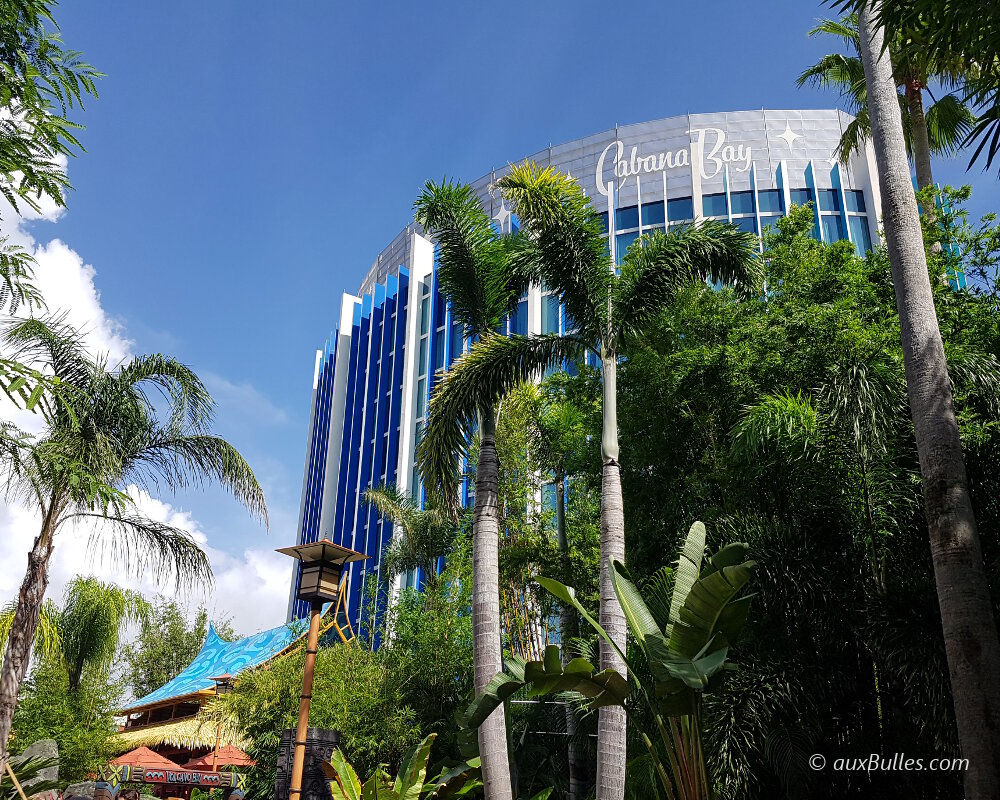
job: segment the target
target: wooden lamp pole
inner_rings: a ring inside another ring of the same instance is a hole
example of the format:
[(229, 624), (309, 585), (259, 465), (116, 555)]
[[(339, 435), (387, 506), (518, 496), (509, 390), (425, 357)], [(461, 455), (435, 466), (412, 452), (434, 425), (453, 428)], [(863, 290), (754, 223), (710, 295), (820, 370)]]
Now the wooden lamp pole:
[(312, 697), (316, 659), (323, 604), (337, 600), (344, 568), (347, 563), (369, 558), (363, 554), (344, 548), (325, 539), (317, 542), (279, 549), (276, 551), (297, 558), (302, 563), (297, 598), (310, 604), (310, 615), (303, 680), (295, 738), (292, 770), (289, 792), (289, 800), (301, 800), (310, 707)]

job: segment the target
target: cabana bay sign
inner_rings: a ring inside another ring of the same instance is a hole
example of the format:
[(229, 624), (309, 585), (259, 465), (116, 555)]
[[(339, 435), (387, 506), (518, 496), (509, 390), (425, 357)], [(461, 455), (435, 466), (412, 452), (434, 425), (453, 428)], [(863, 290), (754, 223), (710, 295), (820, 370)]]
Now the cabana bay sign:
[(595, 178), (598, 191), (605, 196), (611, 195), (610, 177), (614, 176), (616, 187), (621, 188), (631, 176), (638, 179), (641, 174), (659, 173), (678, 168), (697, 165), (701, 178), (706, 180), (716, 177), (724, 168), (725, 164), (734, 164), (736, 172), (746, 172), (751, 168), (752, 148), (744, 144), (727, 144), (725, 131), (718, 128), (690, 129), (691, 142), (689, 146), (681, 149), (650, 154), (641, 154), (638, 146), (632, 146), (628, 155), (622, 141), (609, 143), (598, 159)]

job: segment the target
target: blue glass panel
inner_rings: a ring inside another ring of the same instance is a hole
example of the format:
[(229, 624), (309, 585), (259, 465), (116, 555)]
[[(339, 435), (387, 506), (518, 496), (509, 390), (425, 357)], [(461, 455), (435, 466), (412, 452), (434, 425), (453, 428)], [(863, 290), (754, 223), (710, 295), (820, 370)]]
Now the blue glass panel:
[(732, 223), (742, 231), (747, 232), (756, 233), (756, 221), (755, 217), (741, 217), (733, 220)]
[(781, 191), (769, 189), (768, 190), (758, 190), (758, 202), (761, 213), (775, 214), (779, 214), (783, 212), (783, 200)]
[(777, 231), (777, 221), (782, 218), (781, 215), (770, 215), (768, 216), (761, 216), (761, 225), (762, 233), (768, 231), (768, 229), (773, 228)]
[(633, 228), (637, 228), (639, 224), (639, 210), (637, 206), (634, 206), (616, 210), (615, 215), (616, 231)]
[(829, 215), (822, 215), (821, 220), (822, 220), (824, 240), (828, 243), (832, 243), (845, 238), (845, 236), (842, 219), (839, 214), (831, 214)]
[(668, 217), (671, 223), (686, 220), (691, 220), (694, 218), (692, 197), (669, 199), (667, 206)]
[(430, 298), (426, 296), (421, 299), (420, 316), (420, 331), (421, 335), (428, 333), (430, 322)]
[(510, 332), (517, 335), (526, 336), (528, 331), (528, 321), (527, 300), (521, 300), (518, 304), (516, 309), (511, 319)]
[(870, 233), (866, 216), (851, 216), (849, 219), (850, 230), (851, 236), (855, 244), (856, 249), (860, 255), (864, 255), (872, 249)]
[(462, 355), (464, 343), (464, 327), (461, 323), (455, 322), (452, 326), (450, 342), (450, 361), (453, 362)]
[(866, 206), (863, 191), (857, 190), (849, 190), (845, 192), (845, 198), (848, 211), (866, 213)]
[(742, 191), (740, 192), (732, 192), (730, 198), (732, 214), (753, 214), (755, 211), (754, 206), (753, 191)]
[(664, 211), (664, 206), (662, 202), (654, 202), (652, 203), (646, 203), (642, 205), (641, 213), (643, 226), (652, 225), (661, 225), (665, 222)]
[(727, 216), (726, 198), (725, 194), (709, 194), (703, 196), (703, 214), (707, 217), (722, 217)]
[(840, 203), (839, 192), (834, 189), (821, 189), (819, 192), (819, 205), (821, 211), (829, 211), (840, 212)]
[(434, 371), (436, 371), (444, 366), (445, 342), (446, 337), (444, 330), (435, 334), (435, 350)]
[(793, 205), (804, 205), (809, 202), (813, 201), (812, 189), (791, 189), (790, 194), (790, 200)]
[(542, 296), (542, 333), (546, 334), (555, 333), (559, 333), (559, 310), (560, 306), (558, 296), (551, 294), (547, 294)]
[(655, 233), (665, 233), (663, 225), (657, 225), (659, 226), (644, 227), (643, 232), (645, 235), (649, 235), (651, 236)]
[(434, 327), (439, 328), (445, 324), (447, 304), (444, 298), (440, 293), (436, 293), (436, 301), (434, 304)]
[(620, 234), (616, 236), (616, 258), (620, 264), (628, 248), (635, 240), (638, 236), (638, 232), (629, 232), (631, 233)]

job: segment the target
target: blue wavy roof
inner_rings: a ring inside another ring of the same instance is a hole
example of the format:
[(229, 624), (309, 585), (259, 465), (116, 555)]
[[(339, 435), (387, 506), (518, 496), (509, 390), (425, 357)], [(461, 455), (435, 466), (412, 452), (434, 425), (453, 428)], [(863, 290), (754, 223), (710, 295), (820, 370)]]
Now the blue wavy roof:
[(206, 689), (214, 689), (215, 683), (212, 678), (226, 673), (235, 676), (244, 670), (262, 664), (280, 653), (305, 633), (304, 621), (296, 621), (232, 642), (224, 642), (210, 624), (205, 643), (190, 665), (172, 680), (153, 692), (133, 702), (125, 711), (193, 694)]

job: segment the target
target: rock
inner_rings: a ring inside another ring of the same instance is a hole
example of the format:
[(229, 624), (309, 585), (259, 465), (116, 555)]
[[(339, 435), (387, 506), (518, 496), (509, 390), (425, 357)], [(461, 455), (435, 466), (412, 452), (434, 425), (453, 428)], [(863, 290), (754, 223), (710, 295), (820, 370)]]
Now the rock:
[(72, 798), (79, 800), (93, 800), (96, 787), (95, 781), (86, 781), (67, 786), (63, 796), (64, 800), (69, 800)]
[(52, 765), (40, 770), (35, 778), (22, 782), (25, 789), (43, 782), (50, 783), (58, 783), (58, 762), (59, 755), (57, 742), (52, 739), (37, 740), (27, 747), (19, 756), (11, 759), (12, 763), (19, 764), (31, 760), (38, 760), (53, 761)]

